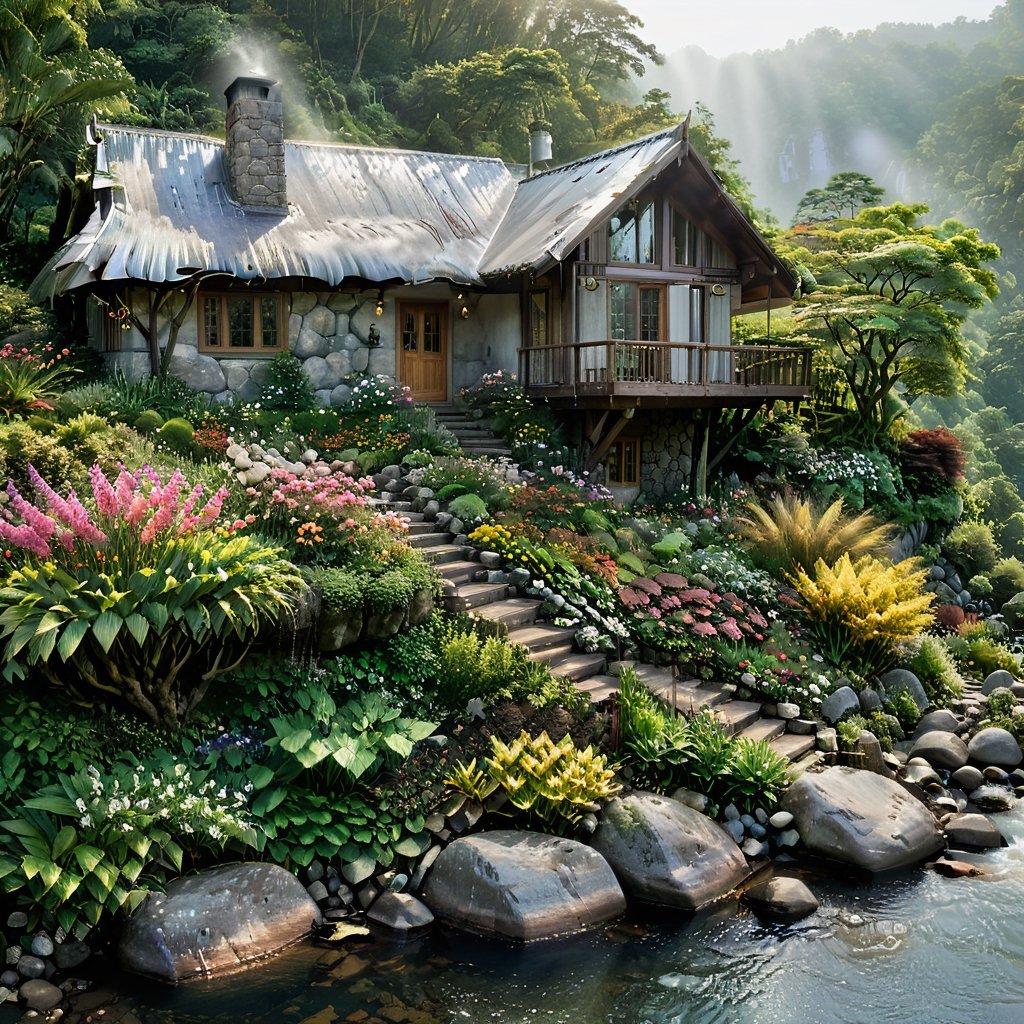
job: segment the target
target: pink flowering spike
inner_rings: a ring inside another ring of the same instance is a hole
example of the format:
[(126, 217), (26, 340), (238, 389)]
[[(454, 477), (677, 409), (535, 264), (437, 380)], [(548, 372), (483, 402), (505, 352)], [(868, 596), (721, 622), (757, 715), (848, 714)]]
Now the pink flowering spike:
[(123, 517), (126, 524), (130, 526), (136, 526), (141, 523), (149, 508), (148, 501), (145, 495), (137, 492), (133, 497), (127, 510), (123, 513)]
[(88, 510), (83, 506), (73, 489), (69, 494), (67, 501), (67, 505), (70, 515), (70, 527), (77, 537), (91, 544), (100, 544), (105, 543), (107, 539), (106, 535), (93, 524), (90, 518)]
[(137, 479), (122, 466), (114, 485), (114, 491), (117, 501), (118, 511), (123, 515), (128, 512), (138, 486)]
[(12, 482), (8, 481), (7, 490), (10, 508), (22, 518), (26, 526), (41, 538), (44, 543), (48, 542), (57, 528), (57, 522), (23, 497)]
[(181, 513), (184, 518), (189, 518), (196, 504), (203, 493), (203, 488), (201, 484), (196, 484), (192, 489), (182, 506)]
[(140, 534), (140, 541), (143, 545), (152, 543), (156, 536), (158, 531), (157, 523), (159, 512), (156, 512), (147, 522)]
[(51, 557), (51, 550), (47, 542), (28, 526), (24, 524), (14, 525), (4, 520), (0, 520), (0, 537), (2, 537), (18, 548), (44, 559)]
[(99, 511), (102, 516), (109, 518), (115, 518), (119, 510), (118, 498), (114, 489), (98, 464), (94, 464), (89, 471), (89, 475), (93, 493)]
[(66, 525), (71, 526), (73, 515), (65, 499), (58, 495), (30, 463), (27, 467), (27, 474), (32, 485), (36, 492), (45, 499), (48, 508), (56, 518)]
[(220, 513), (223, 503), (230, 493), (227, 488), (222, 487), (215, 493), (200, 512), (199, 517), (200, 525), (204, 527), (208, 527), (216, 520)]

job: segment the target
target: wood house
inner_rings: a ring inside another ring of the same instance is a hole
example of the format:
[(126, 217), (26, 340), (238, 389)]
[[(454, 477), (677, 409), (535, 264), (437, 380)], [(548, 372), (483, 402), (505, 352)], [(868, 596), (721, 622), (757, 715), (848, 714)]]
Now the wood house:
[(595, 466), (626, 493), (669, 494), (690, 480), (703, 452), (721, 450), (723, 410), (735, 427), (768, 401), (803, 398), (810, 388), (809, 351), (771, 345), (731, 344), (730, 321), (735, 314), (786, 305), (796, 282), (689, 144), (686, 124), (524, 179), (497, 159), (286, 141), (279, 95), (271, 80), (243, 76), (227, 89), (226, 141), (139, 128), (92, 126), (96, 157), (91, 218), (52, 259), (34, 286), (35, 294), (86, 296), (92, 340), (132, 377), (159, 366), (221, 399), (259, 399), (269, 357), (287, 348), (301, 360), (322, 403), (343, 404), (352, 374), (385, 373), (409, 385), (418, 401), (445, 405), (486, 371), (515, 370), (532, 398), (558, 411)]

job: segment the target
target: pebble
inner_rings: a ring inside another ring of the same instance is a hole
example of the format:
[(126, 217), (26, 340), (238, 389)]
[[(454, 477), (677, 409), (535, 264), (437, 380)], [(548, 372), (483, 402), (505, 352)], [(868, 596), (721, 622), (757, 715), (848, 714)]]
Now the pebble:
[(323, 863), (317, 860), (312, 861), (307, 869), (307, 879), (309, 883), (314, 883), (323, 879), (325, 872)]
[(754, 815), (758, 823), (763, 825), (767, 824), (769, 820), (767, 812), (762, 808), (759, 807), (755, 810)]
[(54, 944), (48, 935), (41, 933), (33, 936), (31, 943), (31, 953), (37, 957), (44, 958), (51, 956), (54, 951)]
[(751, 838), (745, 841), (741, 848), (745, 856), (751, 859), (756, 859), (767, 856), (769, 851), (767, 843)]
[(752, 837), (756, 839), (764, 839), (767, 834), (767, 830), (764, 825), (756, 822), (749, 827), (749, 832)]
[(984, 778), (983, 774), (980, 770), (973, 766), (968, 765), (958, 769), (950, 776), (950, 783), (959, 787), (967, 792), (970, 792), (978, 788), (983, 784)]
[(723, 814), (726, 820), (727, 821), (739, 821), (740, 817), (740, 813), (733, 803), (725, 807)]
[(787, 720), (794, 720), (800, 717), (800, 709), (798, 705), (791, 703), (784, 702), (777, 704), (777, 714), (780, 719)]
[(743, 814), (739, 819), (746, 829), (750, 829), (756, 823), (756, 819), (751, 815), (747, 814)]
[(309, 895), (316, 903), (326, 899), (329, 894), (326, 886), (320, 881), (316, 881), (307, 887), (307, 891)]
[(787, 829), (778, 837), (777, 842), (780, 847), (795, 847), (799, 842), (800, 838), (798, 830), (794, 829)]
[(17, 964), (22, 954), (20, 947), (14, 946), (8, 946), (6, 953), (6, 963), (9, 965), (13, 965)]
[(61, 1002), (63, 994), (59, 988), (47, 981), (36, 979), (25, 982), (21, 987), (19, 993), (20, 997), (30, 1009), (44, 1012), (51, 1010)]
[(28, 923), (28, 918), (26, 913), (17, 911), (11, 913), (8, 918), (6, 923), (8, 928), (16, 930), (24, 929)]
[(737, 819), (727, 819), (724, 824), (725, 828), (738, 844), (742, 843), (745, 833), (742, 823)]
[(1, 985), (10, 989), (18, 985), (20, 979), (16, 971), (6, 970), (0, 974), (0, 985)]
[(997, 766), (989, 766), (983, 769), (983, 777), (989, 782), (1000, 784), (1007, 784), (1009, 776), (1005, 770)]
[(768, 820), (769, 824), (774, 828), (782, 830), (786, 829), (793, 822), (794, 818), (792, 813), (785, 811), (776, 811)]

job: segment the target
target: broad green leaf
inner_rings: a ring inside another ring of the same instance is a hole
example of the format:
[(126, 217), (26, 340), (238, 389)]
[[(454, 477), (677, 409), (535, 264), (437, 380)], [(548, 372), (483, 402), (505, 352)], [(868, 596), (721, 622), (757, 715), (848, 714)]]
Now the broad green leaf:
[(57, 861), (74, 845), (77, 838), (77, 832), (72, 826), (68, 825), (62, 828), (54, 840), (52, 848), (52, 855), (54, 860)]
[(92, 622), (92, 631), (95, 638), (105, 653), (109, 653), (110, 648), (114, 642), (124, 623), (123, 619), (113, 611), (105, 611)]
[(90, 623), (84, 619), (74, 619), (67, 624), (60, 637), (57, 644), (57, 653), (63, 661), (69, 660), (74, 654), (81, 642), (88, 632)]
[(91, 873), (102, 860), (103, 856), (102, 851), (94, 847), (87, 845), (80, 845), (74, 849), (74, 857), (82, 869), (87, 873)]
[(125, 624), (138, 644), (142, 646), (147, 638), (150, 628), (150, 623), (141, 615), (137, 612), (133, 612), (125, 618)]

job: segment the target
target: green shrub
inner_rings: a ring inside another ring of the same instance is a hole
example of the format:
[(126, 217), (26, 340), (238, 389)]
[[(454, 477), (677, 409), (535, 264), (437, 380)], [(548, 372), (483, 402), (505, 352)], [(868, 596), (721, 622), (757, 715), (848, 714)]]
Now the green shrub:
[(776, 804), (790, 781), (789, 761), (774, 751), (767, 741), (740, 737), (733, 744), (729, 759), (724, 770), (725, 797), (742, 811), (751, 813), (759, 807), (770, 808)]
[(194, 451), (193, 437), (194, 433), (194, 428), (188, 420), (179, 417), (175, 417), (164, 422), (157, 432), (158, 438), (172, 450), (182, 455), (191, 455)]
[(918, 677), (931, 703), (939, 708), (948, 707), (963, 696), (963, 684), (948, 648), (939, 637), (929, 634), (923, 634), (910, 642), (908, 655), (904, 660), (905, 666)]
[(158, 412), (154, 410), (146, 410), (136, 418), (133, 425), (135, 430), (142, 434), (150, 434), (159, 430), (164, 424), (164, 417)]
[(999, 549), (994, 537), (992, 528), (988, 523), (979, 521), (965, 521), (957, 525), (947, 536), (943, 544), (947, 558), (968, 577), (991, 572), (999, 559)]
[(448, 502), (469, 492), (468, 488), (462, 483), (451, 483), (443, 486), (435, 495), (438, 500), (442, 502)]
[(989, 694), (986, 709), (988, 717), (1004, 717), (1013, 713), (1017, 707), (1017, 698), (1008, 688), (1000, 688)]
[(946, 645), (961, 671), (973, 678), (982, 679), (995, 670), (1004, 669), (1017, 675), (1021, 669), (1020, 662), (1005, 645), (992, 635), (984, 622), (973, 624), (964, 624), (959, 627), (958, 633), (945, 638)]
[(307, 410), (313, 408), (315, 401), (308, 376), (304, 369), (301, 361), (290, 351), (283, 351), (276, 354), (267, 367), (267, 379), (261, 394), (261, 404), (268, 409)]
[(993, 594), (993, 587), (990, 579), (987, 575), (981, 574), (977, 574), (969, 579), (967, 586), (968, 591), (974, 599), (985, 599), (989, 597)]
[(467, 493), (457, 497), (450, 502), (448, 510), (452, 515), (468, 524), (485, 519), (487, 515), (487, 508), (483, 500), (475, 494)]
[(921, 716), (921, 712), (913, 698), (907, 691), (899, 691), (888, 697), (885, 703), (888, 710), (897, 720), (904, 731), (912, 731)]
[(584, 816), (599, 810), (599, 801), (610, 799), (621, 789), (605, 756), (595, 752), (591, 746), (579, 751), (568, 734), (556, 745), (545, 732), (534, 738), (524, 731), (508, 745), (495, 735), (491, 737), (492, 753), (487, 759), (485, 772), (478, 770), (475, 758), (468, 764), (458, 763), (447, 781), (457, 791), (482, 802), (498, 788), (506, 795), (510, 804), (548, 832), (572, 832)]
[(1019, 593), (1024, 592), (1024, 563), (1015, 556), (998, 560), (992, 568), (989, 577), (993, 588), (992, 601), (998, 608)]

